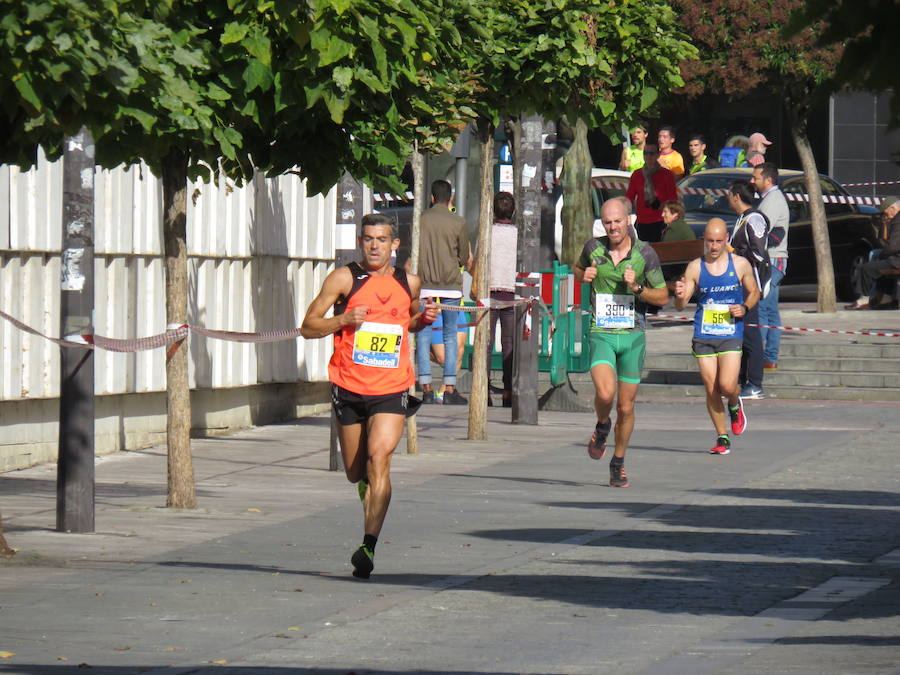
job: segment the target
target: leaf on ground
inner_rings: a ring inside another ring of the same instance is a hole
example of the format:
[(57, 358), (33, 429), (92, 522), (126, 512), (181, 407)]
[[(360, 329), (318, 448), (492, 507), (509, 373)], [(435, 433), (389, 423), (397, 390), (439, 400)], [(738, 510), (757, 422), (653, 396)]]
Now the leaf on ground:
[(296, 626), (289, 627), (288, 631), (300, 631), (300, 628)]
[(252, 507), (248, 508), (247, 509), (248, 512), (258, 513), (262, 513), (262, 510), (258, 508)]
[(208, 663), (218, 665), (224, 665), (228, 663), (228, 659), (216, 659), (218, 660), (214, 660), (208, 661)]
[(0, 651), (0, 658), (7, 659), (12, 657), (16, 655), (16, 653), (8, 651)]

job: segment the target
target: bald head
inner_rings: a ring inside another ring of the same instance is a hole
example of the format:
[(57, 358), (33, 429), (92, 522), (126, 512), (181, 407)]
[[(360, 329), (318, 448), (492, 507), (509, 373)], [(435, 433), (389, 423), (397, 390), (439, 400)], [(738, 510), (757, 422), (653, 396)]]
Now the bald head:
[(711, 237), (719, 238), (727, 236), (727, 226), (724, 220), (720, 218), (711, 218), (708, 222), (704, 231), (704, 238)]
[(616, 198), (605, 201), (601, 209), (601, 219), (605, 221), (608, 218), (617, 218), (628, 217), (629, 213), (622, 199)]
[(708, 222), (705, 228), (703, 237), (704, 245), (704, 252), (707, 260), (711, 262), (717, 259), (727, 251), (727, 236), (728, 238), (727, 226), (724, 220), (720, 218), (712, 218)]
[(630, 234), (630, 222), (629, 215), (623, 202), (617, 199), (610, 199), (605, 202), (601, 209), (601, 217), (602, 223), (610, 242), (611, 246), (617, 246), (627, 239)]

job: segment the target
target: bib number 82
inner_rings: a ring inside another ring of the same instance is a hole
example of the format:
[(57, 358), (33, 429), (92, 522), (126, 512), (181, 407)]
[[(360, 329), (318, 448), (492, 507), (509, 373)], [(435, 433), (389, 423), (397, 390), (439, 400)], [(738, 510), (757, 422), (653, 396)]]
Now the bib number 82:
[(388, 342), (388, 337), (384, 336), (373, 335), (371, 338), (370, 350), (376, 352), (384, 352), (387, 350)]

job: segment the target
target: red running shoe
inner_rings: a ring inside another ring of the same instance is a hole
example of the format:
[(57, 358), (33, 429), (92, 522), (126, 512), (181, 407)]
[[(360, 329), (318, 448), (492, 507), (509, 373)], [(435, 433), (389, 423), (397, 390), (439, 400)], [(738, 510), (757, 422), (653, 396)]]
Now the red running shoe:
[(710, 454), (721, 455), (726, 455), (730, 453), (730, 438), (726, 435), (718, 436), (716, 444), (713, 448), (710, 449)]
[(625, 472), (623, 464), (614, 464), (610, 463), (610, 479), (609, 486), (616, 488), (625, 488), (629, 487), (629, 482), (627, 473)]
[(729, 407), (729, 413), (731, 424), (731, 430), (734, 435), (740, 435), (746, 431), (748, 423), (742, 400), (739, 396), (739, 399), (737, 409), (732, 409)]
[(606, 451), (606, 441), (611, 429), (611, 419), (608, 419), (606, 423), (602, 423), (598, 422), (587, 447), (587, 451), (590, 458), (597, 460), (601, 459), (604, 455)]

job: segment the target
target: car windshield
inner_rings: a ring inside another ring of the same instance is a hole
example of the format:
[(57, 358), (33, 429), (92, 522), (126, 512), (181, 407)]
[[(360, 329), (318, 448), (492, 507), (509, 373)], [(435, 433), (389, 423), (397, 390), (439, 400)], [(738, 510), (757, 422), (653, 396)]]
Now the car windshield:
[[(686, 211), (715, 215), (733, 216), (734, 214), (724, 194), (690, 194), (689, 190), (682, 191), (682, 200)], [(679, 183), (679, 190), (686, 188), (707, 189), (726, 191), (735, 179), (735, 175), (712, 175), (701, 173), (690, 177)]]

